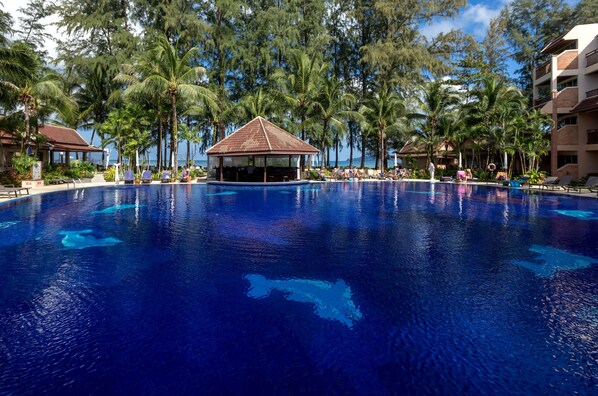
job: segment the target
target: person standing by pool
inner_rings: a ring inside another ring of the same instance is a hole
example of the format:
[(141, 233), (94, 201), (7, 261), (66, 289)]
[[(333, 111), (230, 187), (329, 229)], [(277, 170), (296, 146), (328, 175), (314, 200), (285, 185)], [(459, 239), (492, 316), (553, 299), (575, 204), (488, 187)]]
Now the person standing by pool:
[(430, 181), (435, 181), (434, 176), (435, 171), (435, 167), (432, 161), (429, 165)]

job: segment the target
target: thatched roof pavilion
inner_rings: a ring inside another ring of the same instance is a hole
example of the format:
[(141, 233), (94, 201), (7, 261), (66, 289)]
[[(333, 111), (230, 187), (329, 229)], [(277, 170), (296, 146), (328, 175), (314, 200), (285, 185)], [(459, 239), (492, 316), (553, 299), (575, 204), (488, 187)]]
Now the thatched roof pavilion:
[(217, 178), (222, 181), (269, 182), (296, 180), (300, 180), (299, 167), (299, 158), (303, 155), (314, 155), (318, 153), (317, 149), (293, 135), (261, 117), (257, 117), (233, 133), (207, 150), (208, 158), (213, 157), (217, 158)]

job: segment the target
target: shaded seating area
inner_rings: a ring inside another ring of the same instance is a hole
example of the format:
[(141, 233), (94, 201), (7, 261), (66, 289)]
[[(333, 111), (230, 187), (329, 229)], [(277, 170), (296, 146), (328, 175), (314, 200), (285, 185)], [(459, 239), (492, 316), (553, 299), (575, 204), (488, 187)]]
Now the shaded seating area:
[(215, 179), (222, 182), (252, 182), (259, 183), (280, 182), (300, 180), (301, 176), (299, 170), (301, 155), (317, 155), (317, 149), (261, 117), (257, 117), (207, 150), (208, 160), (215, 160), (211, 167), (209, 162), (207, 168), (213, 168)]

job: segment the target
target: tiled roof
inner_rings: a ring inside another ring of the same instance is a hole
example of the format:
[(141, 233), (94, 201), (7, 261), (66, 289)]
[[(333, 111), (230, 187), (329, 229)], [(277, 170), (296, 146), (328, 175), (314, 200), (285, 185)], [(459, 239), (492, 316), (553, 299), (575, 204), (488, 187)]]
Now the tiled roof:
[(598, 109), (598, 96), (594, 96), (583, 100), (570, 110), (571, 113), (583, 112), (587, 111), (596, 110)]
[[(88, 144), (86, 140), (75, 130), (70, 128), (48, 125), (44, 125), (39, 127), (38, 133), (45, 135), (47, 138), (47, 143), (41, 146), (44, 150), (50, 148), (54, 151), (89, 152), (101, 152), (102, 150)], [(14, 140), (7, 134), (0, 130), (0, 135), (2, 138), (2, 144), (14, 144)]]
[(280, 154), (314, 154), (319, 153), (317, 149), (261, 117), (257, 117), (227, 137), (210, 148), (206, 153), (210, 156), (230, 156), (253, 155)]

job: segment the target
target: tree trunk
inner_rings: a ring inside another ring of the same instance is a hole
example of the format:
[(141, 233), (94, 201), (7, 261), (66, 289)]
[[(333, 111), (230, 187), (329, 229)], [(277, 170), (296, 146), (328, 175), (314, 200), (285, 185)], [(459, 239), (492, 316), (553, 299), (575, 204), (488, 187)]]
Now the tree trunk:
[(366, 138), (362, 130), (362, 134), (361, 138), (362, 142), (361, 153), (361, 161), (360, 168), (363, 169), (365, 168), (365, 164), (366, 146)]
[(29, 145), (30, 137), (30, 111), (29, 104), (28, 100), (24, 100), (24, 106), (25, 128), (25, 138), (21, 145), (21, 152), (24, 152), (24, 149), (25, 145)]
[(176, 96), (172, 94), (172, 103), (173, 107), (172, 112), (172, 124), (171, 129), (172, 127), (171, 142), (171, 154), (173, 163), (171, 167), (172, 167), (174, 177), (177, 177), (178, 167), (178, 127), (176, 105)]
[(350, 151), (349, 160), (349, 167), (353, 168), (352, 167), (353, 158), (354, 132), (354, 127), (352, 122), (350, 122), (349, 127), (349, 147)]
[(186, 162), (186, 166), (189, 167), (190, 165), (190, 155), (191, 143), (190, 139), (187, 139), (187, 145)]
[(338, 139), (336, 142), (335, 151), (335, 168), (338, 168), (339, 154), (339, 147), (340, 143)]
[[(305, 128), (303, 124), (305, 120), (305, 116), (303, 113), (301, 116), (301, 123), (302, 127), (301, 132), (301, 140), (305, 141), (306, 136)], [(305, 167), (305, 157), (303, 154), (300, 158), (300, 169), (301, 173), (304, 171)]]
[(163, 124), (162, 119), (161, 116), (159, 119), (159, 123), (157, 144), (156, 161), (156, 165), (158, 168), (158, 172), (161, 173), (162, 167), (162, 146)]

